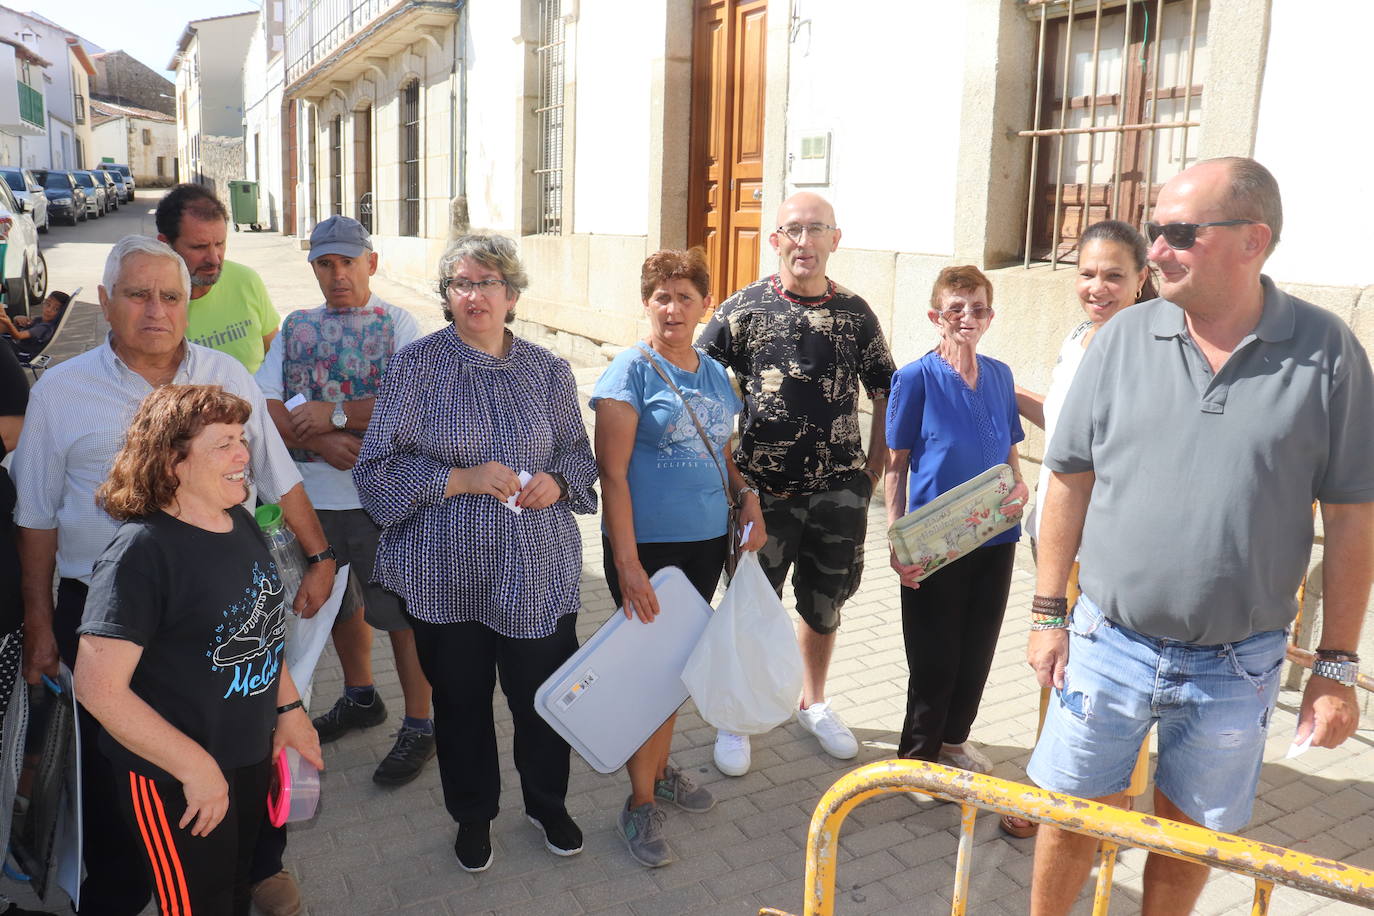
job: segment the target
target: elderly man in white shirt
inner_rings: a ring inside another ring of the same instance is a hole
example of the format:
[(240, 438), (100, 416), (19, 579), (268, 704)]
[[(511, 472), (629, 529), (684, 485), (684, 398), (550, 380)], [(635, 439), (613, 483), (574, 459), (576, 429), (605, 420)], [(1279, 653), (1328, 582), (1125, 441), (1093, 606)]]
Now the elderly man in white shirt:
[[(139, 403), (156, 387), (168, 384), (217, 384), (250, 402), (254, 411), (244, 429), (250, 446), (252, 479), (265, 500), (276, 501), (312, 563), (295, 598), (294, 611), (311, 617), (330, 594), (336, 564), (295, 465), (271, 422), (264, 399), (249, 373), (234, 358), (185, 341), (189, 279), (184, 263), (168, 245), (146, 237), (128, 236), (116, 243), (107, 260), (99, 297), (111, 331), (105, 343), (46, 372), (32, 391), (24, 433), (14, 457), (13, 474), (19, 497), (15, 517), (19, 532), (25, 620), (24, 675), (31, 684), (57, 672), (59, 656), (70, 668), (76, 660), (76, 634), (93, 565), (119, 526), (94, 503), (94, 490), (104, 481)], [(150, 898), (151, 884), (136, 879), (146, 868), (103, 781), (113, 778), (112, 769), (91, 741), (83, 749), (85, 879), (81, 897), (106, 913), (138, 913)], [(51, 588), (55, 570), (60, 578), (56, 602)]]

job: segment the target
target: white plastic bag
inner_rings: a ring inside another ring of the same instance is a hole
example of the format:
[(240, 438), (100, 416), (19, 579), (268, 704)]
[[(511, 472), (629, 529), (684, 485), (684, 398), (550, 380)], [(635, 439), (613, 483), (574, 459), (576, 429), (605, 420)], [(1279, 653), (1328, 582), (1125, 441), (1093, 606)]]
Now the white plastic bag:
[(792, 620), (768, 580), (754, 552), (745, 552), (740, 560), (735, 575), (684, 668), (682, 679), (704, 719), (716, 728), (742, 735), (761, 734), (783, 723), (795, 713), (802, 687), (803, 667)]

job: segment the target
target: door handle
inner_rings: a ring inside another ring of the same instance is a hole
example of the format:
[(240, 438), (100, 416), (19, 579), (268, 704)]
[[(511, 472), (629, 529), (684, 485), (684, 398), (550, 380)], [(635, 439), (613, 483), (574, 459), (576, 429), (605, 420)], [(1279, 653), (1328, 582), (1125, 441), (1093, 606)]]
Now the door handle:
[(753, 191), (752, 197), (755, 201), (761, 201), (763, 196), (762, 188), (758, 188)]

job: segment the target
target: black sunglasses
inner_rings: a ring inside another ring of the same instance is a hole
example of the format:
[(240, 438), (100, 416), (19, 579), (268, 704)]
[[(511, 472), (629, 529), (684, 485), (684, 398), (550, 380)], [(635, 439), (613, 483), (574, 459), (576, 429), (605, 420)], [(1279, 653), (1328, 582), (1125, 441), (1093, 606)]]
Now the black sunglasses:
[(1169, 247), (1178, 250), (1190, 249), (1195, 243), (1198, 230), (1204, 228), (1255, 224), (1260, 221), (1249, 219), (1234, 219), (1229, 220), (1201, 223), (1176, 222), (1165, 224), (1150, 222), (1145, 223), (1147, 237), (1152, 245), (1162, 234)]

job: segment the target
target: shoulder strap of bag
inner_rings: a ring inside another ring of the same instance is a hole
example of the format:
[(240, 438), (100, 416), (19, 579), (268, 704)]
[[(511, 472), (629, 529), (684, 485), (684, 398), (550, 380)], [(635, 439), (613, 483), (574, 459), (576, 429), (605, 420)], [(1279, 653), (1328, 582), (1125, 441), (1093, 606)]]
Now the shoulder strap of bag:
[(732, 508), (735, 504), (730, 492), (726, 472), (713, 444), (682, 392), (656, 360), (650, 349), (641, 343), (636, 346), (644, 353), (647, 360), (661, 378), (677, 395), (682, 402), (708, 452), (711, 456), (718, 470), (728, 505)]

